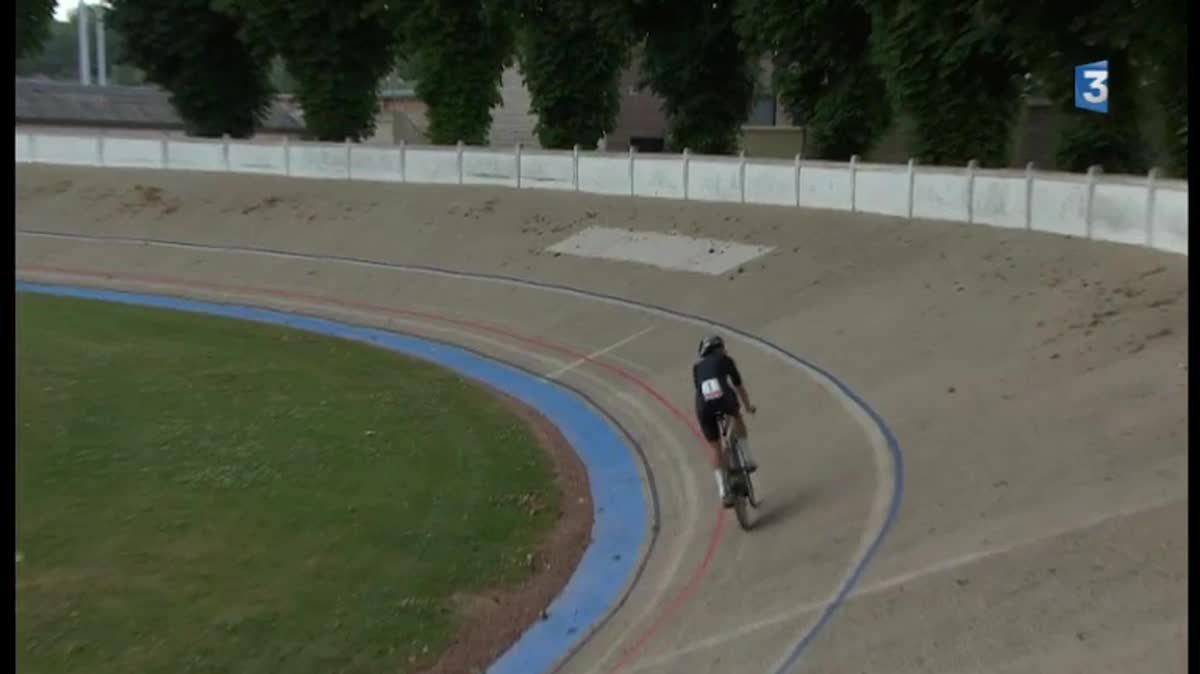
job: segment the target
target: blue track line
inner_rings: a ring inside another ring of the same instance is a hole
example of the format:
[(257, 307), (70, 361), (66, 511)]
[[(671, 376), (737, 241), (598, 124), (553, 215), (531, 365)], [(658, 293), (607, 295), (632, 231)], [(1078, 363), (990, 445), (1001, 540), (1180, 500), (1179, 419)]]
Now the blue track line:
[(580, 398), (557, 384), (454, 346), (377, 329), (351, 325), (330, 320), (246, 306), (195, 301), (163, 296), (30, 283), (17, 281), (17, 291), (90, 299), (203, 313), (284, 326), (370, 344), (430, 361), (492, 386), (539, 410), (557, 426), (586, 466), (594, 509), (592, 540), (570, 581), (547, 609), (547, 618), (530, 626), (517, 642), (487, 669), (487, 674), (527, 674), (549, 671), (609, 613), (638, 567), (639, 549), (647, 533), (647, 504), (633, 450), (607, 421)]

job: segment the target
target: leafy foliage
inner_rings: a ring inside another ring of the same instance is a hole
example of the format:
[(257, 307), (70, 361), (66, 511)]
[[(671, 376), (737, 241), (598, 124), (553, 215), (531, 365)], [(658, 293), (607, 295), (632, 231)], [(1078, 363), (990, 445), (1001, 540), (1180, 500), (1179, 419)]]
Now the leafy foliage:
[(236, 9), (245, 19), (251, 35), (270, 44), (286, 63), (288, 73), (294, 78), (297, 97), (303, 107), (307, 132), (321, 141), (361, 140), (373, 134), (378, 106), (378, 82), (393, 66), (396, 36), (393, 26), (394, 17), (380, 0), (235, 0)]
[(620, 76), (629, 59), (629, 36), (625, 25), (609, 20), (603, 6), (588, 0), (529, 0), (522, 5), (517, 33), (517, 46), (525, 82), (531, 94), (531, 110), (539, 116), (535, 131), (542, 147), (567, 150), (577, 144), (585, 148), (593, 148), (602, 136), (613, 130), (620, 107)]
[(434, 144), (453, 144), (459, 141), (475, 145), (486, 144), (491, 124), (491, 109), (501, 103), (499, 87), (504, 68), (510, 63), (514, 47), (514, 19), (511, 6), (504, 0), (409, 0), (400, 12), (401, 44), (417, 80), (414, 91), (427, 106), (428, 136)]
[(240, 138), (249, 137), (268, 109), (272, 94), (267, 73), (271, 55), (268, 48), (241, 39), (241, 21), (231, 14), (215, 9), (208, 0), (114, 0), (110, 22), (123, 40), (131, 61), (144, 71), (148, 80), (161, 86), (170, 93), (171, 102), (183, 119), (189, 135), (217, 138), (224, 134)]
[(1170, 161), (1170, 174), (1186, 179), (1188, 174), (1188, 102), (1187, 4), (1187, 0), (1144, 0), (1139, 3), (1143, 10), (1142, 16), (1146, 26), (1134, 44), (1143, 61), (1152, 69), (1154, 92), (1164, 114), (1165, 143)]
[[(361, 139), (373, 131), (378, 89), (388, 73), (412, 83), (428, 109), (429, 137), (437, 144), (486, 144), (503, 71), (517, 53), (538, 121), (535, 131), (544, 147), (590, 146), (613, 127), (621, 106), (620, 77), (634, 51), (644, 85), (662, 98), (669, 125), (668, 146), (705, 153), (734, 153), (755, 92), (760, 54), (772, 61), (772, 85), (793, 119), (807, 127), (811, 155), (838, 160), (868, 150), (890, 123), (893, 110), (902, 110), (914, 120), (915, 152), (925, 162), (1005, 164), (1016, 111), (1028, 89), (1022, 77), (1027, 71), (1064, 114), (1057, 155), (1062, 169), (1079, 170), (1098, 163), (1110, 172), (1142, 172), (1148, 164), (1139, 105), (1150, 86), (1163, 113), (1172, 174), (1187, 176), (1187, 0), (848, 0), (202, 0), (114, 0), (112, 52), (124, 51), (122, 67), (166, 88), (192, 134), (249, 136), (269, 106), (273, 83), (293, 78), (311, 131), (321, 140)], [(17, 0), (17, 72), (64, 77), (73, 75), (72, 38), (51, 22), (54, 0)], [(1100, 115), (1073, 108), (1073, 66), (1102, 59), (1110, 61), (1109, 113)], [(31, 55), (53, 40), (55, 53), (35, 62)]]
[[(983, 13), (1006, 28), (1012, 51), (1044, 83), (1047, 96), (1057, 105), (1063, 117), (1055, 159), (1060, 170), (1081, 171), (1098, 164), (1110, 172), (1140, 173), (1147, 169), (1138, 111), (1138, 80), (1134, 75), (1130, 48), (1142, 30), (1135, 0), (1033, 0), (1019, 5), (1002, 0), (982, 0), (980, 6)], [(1109, 114), (1099, 114), (1074, 108), (1074, 66), (1103, 59), (1109, 60)]]
[(977, 3), (958, 0), (864, 0), (873, 17), (873, 50), (889, 91), (898, 105), (912, 116), (914, 124), (914, 152), (924, 163), (963, 164), (973, 158), (986, 165), (1006, 166), (1010, 139), (1020, 100), (1022, 66), (1009, 45), (1004, 24), (994, 16), (978, 11)]
[(35, 54), (39, 51), (50, 35), (56, 0), (14, 0), (16, 29), (15, 50), (15, 59)]
[(1169, 63), (1162, 64), (1159, 86), (1159, 97), (1165, 116), (1166, 145), (1171, 162), (1170, 169), (1172, 175), (1184, 179), (1188, 178), (1188, 134), (1187, 59), (1185, 46), (1184, 53)]
[(817, 158), (844, 160), (866, 151), (886, 129), (891, 120), (891, 109), (883, 91), (884, 84), (869, 54), (871, 31), (870, 17), (859, 3), (841, 0), (741, 0), (737, 6), (738, 27), (747, 45), (758, 51), (773, 54), (772, 85), (794, 122), (805, 126), (807, 135), (806, 154)]
[(734, 0), (630, 0), (634, 24), (639, 36), (644, 36), (641, 64), (643, 83), (663, 98), (669, 125), (668, 145), (677, 150), (687, 148), (695, 152), (709, 154), (728, 154), (737, 152), (742, 125), (748, 116), (755, 92), (757, 68), (752, 54), (745, 49), (735, 28)]
[(1064, 113), (1065, 118), (1056, 150), (1056, 161), (1059, 169), (1078, 172), (1087, 170), (1088, 166), (1099, 165), (1107, 172), (1136, 174), (1144, 172), (1149, 168), (1139, 118), (1138, 85), (1128, 52), (1107, 52), (1108, 65), (1109, 113), (1099, 114), (1074, 108), (1073, 86), (1065, 91), (1061, 91), (1055, 97)]

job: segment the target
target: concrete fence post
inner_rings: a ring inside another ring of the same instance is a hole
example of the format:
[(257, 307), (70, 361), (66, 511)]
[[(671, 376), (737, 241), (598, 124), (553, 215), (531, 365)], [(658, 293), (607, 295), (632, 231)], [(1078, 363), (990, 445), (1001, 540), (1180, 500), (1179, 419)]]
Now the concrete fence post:
[(458, 178), (458, 184), (462, 186), (464, 179), (464, 164), (463, 160), (464, 150), (464, 144), (460, 139), (456, 145), (456, 155)]
[(514, 167), (515, 185), (518, 190), (522, 187), (521, 167), (522, 157), (522, 144), (518, 142), (515, 146), (514, 153)]
[(161, 167), (165, 170), (170, 168), (170, 156), (169, 152), (170, 144), (170, 137), (167, 132), (163, 132), (159, 140), (160, 144), (160, 159)]
[(856, 181), (857, 167), (860, 156), (856, 154), (851, 156), (848, 169), (850, 196), (850, 212), (856, 212)]
[(1032, 218), (1033, 214), (1032, 199), (1034, 191), (1034, 162), (1030, 161), (1025, 168), (1025, 228), (1032, 231)]
[(912, 221), (914, 208), (915, 174), (916, 158), (910, 158), (907, 163), (907, 218)]
[(402, 184), (407, 183), (407, 169), (406, 165), (407, 153), (407, 140), (401, 139), (399, 143), (399, 166), (400, 180)]
[(739, 151), (739, 181), (740, 203), (745, 203), (746, 199), (746, 154), (744, 149)]
[(224, 171), (229, 172), (230, 170), (230, 138), (229, 134), (223, 134), (221, 144), (222, 142), (222, 160)]
[(105, 167), (105, 140), (102, 132), (95, 137), (95, 147), (96, 157), (95, 164), (101, 167)]
[(968, 224), (974, 224), (974, 195), (976, 174), (978, 167), (978, 163), (976, 159), (972, 159), (967, 163), (966, 172), (967, 179), (966, 200), (966, 206), (967, 216), (966, 220)]
[(794, 178), (793, 182), (794, 192), (794, 202), (796, 207), (799, 207), (801, 203), (801, 185), (802, 159), (802, 155), (798, 152), (794, 158)]
[(290, 136), (286, 134), (282, 136), (282, 146), (284, 170), (284, 176), (291, 176), (291, 151)]
[(29, 133), (28, 136), (29, 160), (30, 163), (38, 163), (37, 150), (37, 133)]
[(690, 150), (687, 148), (683, 148), (681, 156), (681, 173), (683, 197), (685, 201), (689, 200), (689, 176)]
[(579, 192), (579, 170), (580, 148), (579, 144), (574, 144), (572, 150), (572, 179), (574, 191)]
[(348, 137), (344, 138), (345, 166), (345, 177), (348, 181), (353, 179), (352, 168), (352, 161), (353, 145), (352, 140)]
[(1153, 249), (1155, 240), (1154, 234), (1155, 228), (1155, 215), (1156, 185), (1159, 174), (1159, 168), (1151, 168), (1147, 177), (1147, 191), (1145, 225), (1145, 246)]
[(635, 177), (635, 163), (636, 147), (631, 144), (629, 147), (628, 156), (628, 168), (630, 196), (636, 196)]
[(1087, 171), (1087, 186), (1085, 216), (1085, 234), (1087, 239), (1092, 239), (1093, 221), (1093, 207), (1095, 188), (1098, 175), (1102, 172), (1102, 167), (1098, 165), (1091, 165)]

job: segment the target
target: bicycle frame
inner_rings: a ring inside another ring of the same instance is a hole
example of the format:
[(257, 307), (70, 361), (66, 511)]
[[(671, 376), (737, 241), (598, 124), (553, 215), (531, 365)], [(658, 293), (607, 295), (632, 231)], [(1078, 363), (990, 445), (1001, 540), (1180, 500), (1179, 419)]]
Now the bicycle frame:
[(734, 500), (734, 507), (738, 522), (742, 529), (749, 531), (752, 525), (746, 506), (747, 502), (752, 508), (757, 508), (759, 504), (754, 494), (754, 489), (749, 472), (744, 469), (742, 457), (738, 445), (735, 425), (736, 419), (722, 413), (718, 417), (718, 426), (721, 432), (722, 460), (728, 488)]

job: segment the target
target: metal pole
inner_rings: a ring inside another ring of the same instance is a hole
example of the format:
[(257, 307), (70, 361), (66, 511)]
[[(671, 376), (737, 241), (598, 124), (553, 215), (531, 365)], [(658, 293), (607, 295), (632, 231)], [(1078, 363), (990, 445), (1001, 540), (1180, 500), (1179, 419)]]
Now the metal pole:
[(79, 74), (81, 85), (91, 85), (91, 73), (88, 22), (88, 6), (81, 1), (78, 5), (77, 13), (78, 39), (79, 43), (78, 48)]
[(99, 86), (106, 86), (107, 82), (106, 38), (105, 34), (104, 7), (97, 5), (94, 10), (95, 12), (95, 29), (97, 45), (97, 78)]

